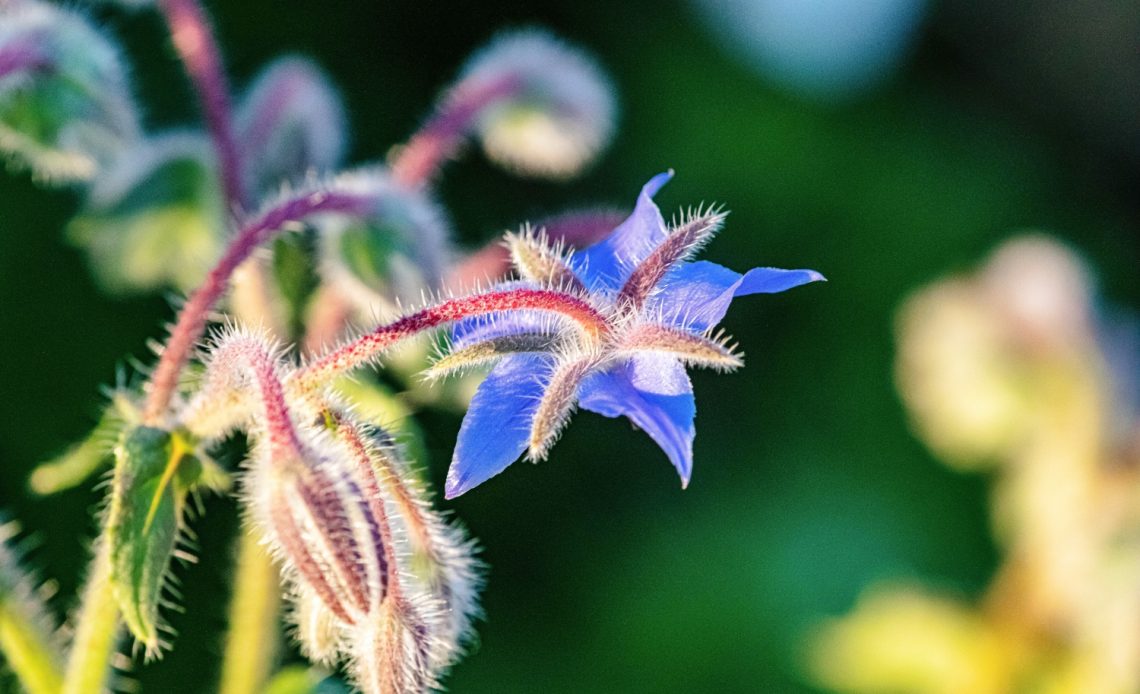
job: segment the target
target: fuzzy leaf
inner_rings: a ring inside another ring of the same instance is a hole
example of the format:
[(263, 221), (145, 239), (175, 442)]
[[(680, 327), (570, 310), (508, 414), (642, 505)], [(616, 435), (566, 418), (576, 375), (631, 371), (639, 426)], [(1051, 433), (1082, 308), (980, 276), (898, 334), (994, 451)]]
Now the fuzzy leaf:
[(87, 249), (98, 280), (109, 291), (120, 292), (146, 290), (168, 285), (187, 292), (200, 282), (218, 255), (222, 240), (224, 204), (213, 167), (209, 147), (204, 139), (183, 133), (156, 137), (127, 156), (121, 157), (110, 170), (93, 185), (84, 209), (69, 225), (68, 234), (71, 241)]
[(112, 584), (125, 622), (134, 636), (153, 654), (159, 647), (159, 609), (162, 591), (177, 544), (188, 490), (201, 476), (202, 464), (191, 455), (184, 441), (164, 430), (150, 427), (138, 427), (128, 432), (116, 452), (116, 465), (112, 485), (108, 527), (112, 565)]
[(81, 440), (71, 446), (54, 458), (40, 464), (32, 472), (29, 478), (29, 487), (34, 493), (46, 496), (71, 489), (81, 484), (97, 471), (112, 460), (114, 447), (125, 427), (139, 421), (140, 415), (132, 395), (125, 391), (116, 391), (106, 406), (94, 428)]
[(139, 127), (125, 68), (114, 43), (79, 14), (43, 2), (0, 3), (0, 52), (7, 67), (0, 76), (0, 149), (44, 179), (64, 182), (92, 179), (108, 161), (114, 158), (138, 137)]

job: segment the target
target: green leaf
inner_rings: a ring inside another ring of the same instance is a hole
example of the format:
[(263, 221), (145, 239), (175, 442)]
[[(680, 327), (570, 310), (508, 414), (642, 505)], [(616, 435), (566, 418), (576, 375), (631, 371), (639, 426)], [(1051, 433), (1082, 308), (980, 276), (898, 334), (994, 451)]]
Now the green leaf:
[(288, 321), (291, 335), (298, 339), (303, 335), (305, 314), (309, 299), (319, 284), (319, 279), (314, 268), (315, 264), (314, 233), (289, 234), (278, 237), (273, 244), (273, 259), (272, 263), (273, 275), (281, 295), (288, 305)]
[(162, 593), (182, 525), (187, 494), (201, 477), (202, 466), (183, 438), (161, 429), (141, 426), (127, 432), (117, 451), (107, 528), (111, 555), (111, 582), (125, 622), (134, 636), (153, 654), (159, 647), (159, 608)]
[(112, 458), (112, 449), (123, 426), (123, 417), (113, 402), (107, 406), (95, 427), (86, 437), (56, 457), (37, 466), (30, 475), (28, 484), (32, 492), (41, 495), (50, 495), (76, 487), (105, 465)]
[(87, 249), (97, 278), (106, 290), (119, 293), (171, 286), (186, 292), (199, 284), (216, 258), (222, 245), (224, 206), (208, 143), (202, 136), (172, 133), (142, 143), (130, 154), (119, 158), (105, 175), (94, 183), (82, 212), (68, 225), (68, 239)]

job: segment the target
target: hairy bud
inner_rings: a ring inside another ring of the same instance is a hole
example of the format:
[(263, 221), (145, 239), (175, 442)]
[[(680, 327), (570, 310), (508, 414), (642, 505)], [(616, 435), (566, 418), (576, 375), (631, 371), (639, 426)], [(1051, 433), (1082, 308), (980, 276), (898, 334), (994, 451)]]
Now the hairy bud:
[(372, 201), (370, 209), (354, 215), (323, 214), (313, 222), (321, 232), (321, 272), (325, 279), (333, 283), (363, 312), (373, 318), (378, 305), (385, 314), (393, 313), (400, 300), (419, 299), (423, 291), (438, 287), (449, 260), (447, 245), (450, 234), (449, 222), (444, 212), (426, 193), (395, 184), (385, 169), (364, 169), (338, 177), (332, 184), (335, 188), (369, 196)]
[(612, 136), (616, 114), (616, 106), (609, 80), (590, 57), (541, 30), (531, 29), (502, 34), (474, 56), (460, 77), (458, 89), (475, 90), (500, 82), (516, 85), (507, 97), (497, 99), (479, 113), (476, 129), (490, 158), (519, 173), (560, 179), (575, 175), (604, 149)]
[(329, 80), (315, 64), (300, 57), (286, 57), (277, 60), (263, 70), (254, 82), (239, 107), (236, 126), (238, 143), (242, 151), (247, 189), (254, 191), (267, 191), (286, 181), (295, 181), (314, 171), (321, 173), (335, 169), (341, 164), (347, 141), (347, 119), (339, 97)]
[(365, 622), (383, 600), (390, 570), (378, 523), (359, 488), (341, 461), (319, 457), (311, 450), (289, 452), (277, 450), (275, 446), (264, 446), (254, 472), (255, 487), (246, 491), (251, 494), (256, 519), (265, 531), (272, 547), (298, 582), (307, 586), (342, 623), (350, 625)]

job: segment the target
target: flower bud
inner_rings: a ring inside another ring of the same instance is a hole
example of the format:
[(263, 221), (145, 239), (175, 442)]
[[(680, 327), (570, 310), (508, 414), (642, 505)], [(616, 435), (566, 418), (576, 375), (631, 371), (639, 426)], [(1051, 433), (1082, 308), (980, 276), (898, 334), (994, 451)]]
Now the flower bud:
[[(390, 568), (379, 525), (348, 466), (336, 457), (321, 457), (308, 444), (292, 452), (275, 445), (264, 445), (253, 472), (253, 487), (247, 490), (251, 495), (256, 520), (265, 532), (271, 546), (284, 562), (287, 573), (306, 591), (311, 591), (342, 624), (351, 625), (363, 623), (378, 609), (386, 593)], [(335, 454), (335, 447), (323, 446), (323, 452)]]
[(354, 630), (352, 637), (352, 654), (351, 671), (357, 687), (366, 694), (401, 694), (427, 691), (436, 687), (437, 683), (431, 663), (432, 639), (426, 622), (412, 605), (404, 600), (386, 601), (377, 619)]
[(42, 178), (61, 181), (88, 180), (139, 136), (139, 125), (124, 66), (116, 46), (80, 14), (33, 0), (0, 4), (0, 151), (5, 151)]
[(323, 277), (344, 292), (359, 310), (374, 318), (378, 305), (382, 313), (393, 313), (399, 301), (419, 300), (423, 292), (438, 287), (448, 261), (447, 242), (450, 234), (447, 216), (426, 193), (396, 185), (384, 169), (374, 168), (361, 170), (336, 178), (333, 187), (368, 195), (373, 201), (370, 212), (353, 216), (332, 214), (320, 215), (314, 222), (320, 231)]
[(249, 89), (238, 110), (236, 123), (237, 137), (245, 166), (246, 186), (253, 191), (274, 190), (284, 182), (296, 181), (313, 171), (320, 173), (335, 169), (340, 165), (345, 152), (347, 124), (340, 98), (323, 72), (310, 61), (297, 57), (285, 57), (275, 61), (263, 70)]
[(480, 112), (475, 126), (488, 157), (521, 174), (561, 179), (575, 175), (605, 148), (613, 134), (616, 108), (612, 88), (607, 77), (590, 57), (541, 30), (529, 29), (501, 35), (473, 57), (460, 77), (458, 90), (477, 91), (501, 83), (513, 85), (507, 96), (495, 100)]

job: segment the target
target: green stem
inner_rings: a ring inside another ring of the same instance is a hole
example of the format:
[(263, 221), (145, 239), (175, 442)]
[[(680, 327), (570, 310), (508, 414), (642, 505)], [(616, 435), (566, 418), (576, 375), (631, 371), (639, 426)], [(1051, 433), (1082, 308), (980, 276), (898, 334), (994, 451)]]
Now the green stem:
[(110, 581), (111, 565), (109, 543), (102, 536), (97, 542), (81, 604), (63, 683), (62, 694), (91, 694), (104, 691), (111, 671), (111, 661), (116, 651), (120, 633), (119, 611)]
[(263, 691), (276, 661), (278, 648), (280, 592), (277, 569), (255, 535), (244, 530), (239, 540), (235, 583), (229, 611), (230, 630), (227, 635), (218, 694), (256, 694)]
[(62, 670), (57, 651), (39, 624), (26, 613), (25, 606), (6, 597), (0, 598), (0, 650), (6, 662), (29, 694), (57, 694), (60, 690), (62, 679)]

